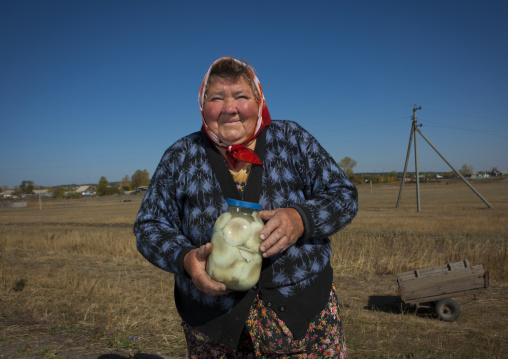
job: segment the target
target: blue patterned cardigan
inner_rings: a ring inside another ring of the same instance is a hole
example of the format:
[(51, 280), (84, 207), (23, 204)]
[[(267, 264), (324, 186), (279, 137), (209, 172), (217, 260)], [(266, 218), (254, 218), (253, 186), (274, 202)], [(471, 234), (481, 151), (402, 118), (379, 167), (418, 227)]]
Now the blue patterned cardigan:
[(183, 257), (191, 250), (209, 242), (215, 220), (227, 209), (226, 198), (242, 199), (221, 155), (203, 132), (196, 132), (177, 141), (164, 154), (153, 176), (137, 217), (134, 228), (139, 252), (154, 265), (175, 275), (175, 302), (182, 319), (205, 334), (235, 349), (252, 304), (257, 294), (285, 322), (296, 338), (304, 336), (309, 323), (328, 301), (333, 277), (330, 261), (331, 249), (329, 237), (352, 221), (357, 212), (357, 191), (333, 159), (311, 135), (294, 121), (273, 121), (257, 138), (256, 151), (265, 165), (252, 167), (243, 196), (244, 200), (261, 204), (262, 208), (268, 210), (287, 207), (296, 208), (304, 221), (305, 234), (291, 247), (283, 253), (264, 260), (260, 281), (248, 292), (233, 292), (227, 295), (214, 297), (198, 291), (183, 268)]

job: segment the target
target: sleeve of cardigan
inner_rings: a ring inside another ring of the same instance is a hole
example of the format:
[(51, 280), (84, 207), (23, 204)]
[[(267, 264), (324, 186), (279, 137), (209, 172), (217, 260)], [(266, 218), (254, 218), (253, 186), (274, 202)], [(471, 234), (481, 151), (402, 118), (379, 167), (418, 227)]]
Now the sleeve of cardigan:
[(196, 247), (181, 233), (181, 224), (177, 195), (177, 170), (182, 157), (182, 151), (172, 146), (164, 154), (152, 178), (147, 192), (143, 200), (134, 225), (134, 233), (137, 239), (137, 249), (150, 263), (166, 271), (176, 274), (185, 274), (183, 263), (183, 256)]
[(358, 211), (358, 199), (357, 190), (331, 156), (312, 135), (297, 124), (293, 123), (296, 133), (292, 134), (298, 139), (298, 143), (300, 156), (298, 156), (300, 176), (304, 182), (304, 190), (306, 201), (292, 206), (299, 212), (302, 217), (305, 228), (303, 239), (328, 237), (343, 228), (352, 221)]

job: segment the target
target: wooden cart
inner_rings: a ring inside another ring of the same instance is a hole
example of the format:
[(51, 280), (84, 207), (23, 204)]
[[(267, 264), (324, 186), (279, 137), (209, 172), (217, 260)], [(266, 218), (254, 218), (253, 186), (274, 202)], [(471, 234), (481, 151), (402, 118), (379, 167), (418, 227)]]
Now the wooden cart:
[(477, 265), (471, 266), (467, 260), (464, 261), (402, 273), (397, 275), (397, 279), (401, 298), (405, 303), (421, 307), (434, 308), (435, 312), (442, 320), (450, 322), (455, 321), (458, 317), (460, 313), (460, 305), (450, 298), (471, 295), (473, 295), (475, 299), (479, 293), (489, 286), (489, 280), (488, 271), (485, 271), (482, 265)]

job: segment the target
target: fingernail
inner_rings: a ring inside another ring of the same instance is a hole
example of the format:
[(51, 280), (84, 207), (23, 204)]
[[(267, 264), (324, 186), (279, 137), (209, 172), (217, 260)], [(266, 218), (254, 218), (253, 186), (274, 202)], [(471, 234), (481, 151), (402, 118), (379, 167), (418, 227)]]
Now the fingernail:
[(263, 234), (261, 234), (260, 237), (261, 240), (265, 240), (265, 235)]
[(265, 247), (264, 246), (260, 246), (260, 251), (264, 252), (265, 251)]

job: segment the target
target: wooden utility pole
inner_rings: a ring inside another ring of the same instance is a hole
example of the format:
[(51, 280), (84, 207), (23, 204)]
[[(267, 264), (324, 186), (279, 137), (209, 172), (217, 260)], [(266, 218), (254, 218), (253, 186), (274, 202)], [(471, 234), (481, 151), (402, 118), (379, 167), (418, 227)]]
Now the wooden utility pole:
[(408, 148), (406, 158), (403, 175), (400, 188), (398, 197), (396, 207), (398, 207), (400, 202), (407, 172), (407, 168), (410, 155), (412, 140), (414, 135), (415, 161), (416, 187), (417, 207), (417, 211), (420, 212), (420, 204), (419, 181), (418, 162), (417, 137), (417, 133), (419, 133), (444, 161), (466, 184), (489, 208), (492, 208), (492, 205), (469, 183), (463, 176), (460, 172), (456, 170), (438, 150), (422, 132), (417, 128), (423, 126), (417, 124), (416, 111), (421, 110), (421, 106), (417, 107), (415, 106), (413, 109), (412, 123)]

